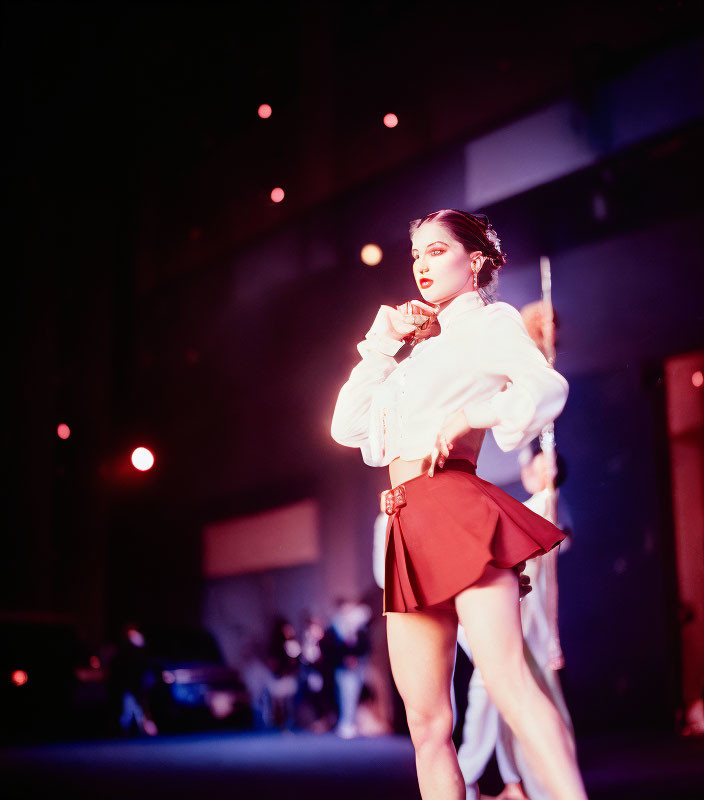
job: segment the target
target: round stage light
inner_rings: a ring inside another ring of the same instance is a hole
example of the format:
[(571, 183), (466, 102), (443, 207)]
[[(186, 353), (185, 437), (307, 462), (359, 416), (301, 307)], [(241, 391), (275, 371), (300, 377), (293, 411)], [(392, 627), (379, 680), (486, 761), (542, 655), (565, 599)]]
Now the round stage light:
[(268, 104), (261, 104), (258, 108), (258, 116), (263, 119), (268, 119), (272, 114), (272, 107)]
[(364, 264), (371, 266), (375, 266), (379, 264), (383, 257), (383, 253), (381, 249), (378, 245), (370, 243), (364, 246), (361, 251), (361, 258)]
[(700, 388), (704, 383), (704, 374), (699, 369), (692, 374), (692, 383), (696, 388)]
[(11, 679), (14, 685), (19, 686), (26, 684), (28, 680), (28, 676), (25, 670), (14, 670), (11, 675)]
[(60, 439), (65, 440), (70, 437), (71, 433), (69, 426), (64, 423), (60, 423), (57, 428), (57, 434)]
[(397, 126), (399, 121), (397, 115), (393, 113), (387, 113), (383, 119), (384, 125), (389, 128), (393, 128)]
[(133, 466), (140, 471), (146, 471), (152, 468), (155, 460), (151, 451), (144, 447), (138, 447), (132, 452), (131, 459)]
[(270, 195), (271, 199), (274, 203), (278, 203), (282, 201), (285, 195), (284, 191), (281, 187), (277, 187), (272, 190)]

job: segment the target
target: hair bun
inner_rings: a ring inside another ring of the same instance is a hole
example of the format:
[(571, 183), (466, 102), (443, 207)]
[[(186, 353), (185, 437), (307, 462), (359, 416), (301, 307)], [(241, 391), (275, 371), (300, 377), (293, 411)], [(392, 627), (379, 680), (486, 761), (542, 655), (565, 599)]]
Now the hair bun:
[(491, 263), (495, 269), (499, 269), (503, 267), (506, 263), (507, 259), (505, 254), (501, 252), (496, 256), (492, 257), (489, 259)]

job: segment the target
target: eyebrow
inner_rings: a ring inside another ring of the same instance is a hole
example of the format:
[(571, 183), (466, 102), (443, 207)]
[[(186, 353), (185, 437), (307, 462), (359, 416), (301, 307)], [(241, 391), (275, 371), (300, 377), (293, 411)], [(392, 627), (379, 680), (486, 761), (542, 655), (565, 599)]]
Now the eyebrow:
[[(450, 247), (446, 243), (439, 240), (434, 242), (433, 242), (426, 246), (426, 250), (433, 245), (437, 244), (441, 244), (447, 247)], [(411, 252), (412, 252), (416, 249), (415, 248), (411, 248)]]

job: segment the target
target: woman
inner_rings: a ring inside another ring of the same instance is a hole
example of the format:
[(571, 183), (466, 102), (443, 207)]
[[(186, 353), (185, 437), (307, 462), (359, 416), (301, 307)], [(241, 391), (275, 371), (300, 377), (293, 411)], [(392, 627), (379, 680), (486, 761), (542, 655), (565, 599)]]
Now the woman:
[[(487, 690), (554, 800), (586, 798), (573, 749), (560, 715), (535, 682), (525, 662), (519, 608), (519, 579), (514, 568), (526, 559), (545, 553), (564, 537), (559, 529), (475, 474), (477, 458), (487, 428), (492, 428), (499, 447), (507, 452), (528, 443), (564, 406), (568, 389), (566, 380), (551, 368), (526, 331), (518, 311), (504, 302), (493, 302), (498, 270), (506, 262), (499, 240), (485, 216), (444, 209), (410, 223), (414, 277), (423, 299), (394, 308), (382, 305), (364, 340), (357, 347), (362, 358), (339, 393), (330, 434), (340, 444), (361, 449), (364, 462), (372, 466), (389, 466), (391, 489), (383, 499), (388, 516), (385, 564), (384, 609), (392, 674), (403, 699), (415, 752), (420, 791), (424, 800), (465, 800), (465, 787), (451, 736), (453, 719), (450, 696), (459, 619), (467, 634), (476, 662), (485, 678)], [(398, 364), (394, 357), (405, 340), (413, 338), (413, 353)]]

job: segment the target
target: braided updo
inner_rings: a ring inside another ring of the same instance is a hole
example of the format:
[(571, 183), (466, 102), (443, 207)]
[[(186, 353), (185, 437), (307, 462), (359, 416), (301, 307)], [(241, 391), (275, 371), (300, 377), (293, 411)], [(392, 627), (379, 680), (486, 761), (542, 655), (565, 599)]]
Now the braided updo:
[(447, 228), (455, 239), (461, 243), (468, 254), (479, 251), (487, 258), (477, 275), (478, 291), (485, 303), (495, 302), (495, 297), (498, 286), (498, 270), (505, 265), (508, 256), (502, 251), (500, 241), (487, 216), (482, 214), (474, 214), (454, 209), (443, 209), (424, 216), (411, 222), (409, 232), (411, 236), (426, 222), (433, 221), (440, 223)]

